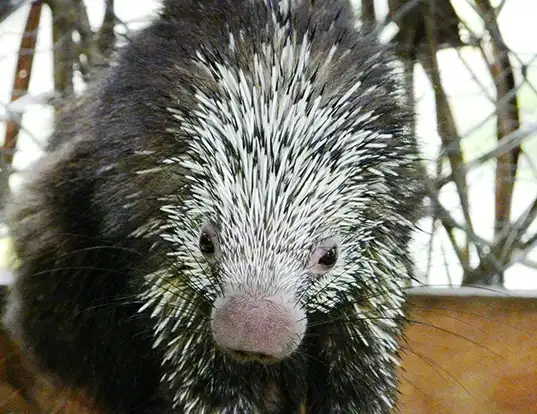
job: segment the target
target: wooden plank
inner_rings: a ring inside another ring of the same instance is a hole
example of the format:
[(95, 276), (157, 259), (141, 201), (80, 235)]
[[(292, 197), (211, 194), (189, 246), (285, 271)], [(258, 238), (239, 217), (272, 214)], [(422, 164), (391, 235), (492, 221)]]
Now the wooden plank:
[(537, 302), (536, 298), (452, 297), (417, 296), (411, 298), (412, 308), (411, 318), (416, 321), (407, 331), (408, 339), (401, 372), (401, 399), (402, 413), (470, 414), (485, 413), (537, 413)]

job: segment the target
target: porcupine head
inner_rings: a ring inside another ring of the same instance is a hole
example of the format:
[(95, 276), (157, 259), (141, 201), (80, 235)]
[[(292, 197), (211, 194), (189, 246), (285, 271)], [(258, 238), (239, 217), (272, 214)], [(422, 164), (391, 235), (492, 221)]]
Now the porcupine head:
[[(410, 202), (413, 182), (409, 175), (415, 161), (414, 142), (407, 125), (409, 115), (401, 103), (400, 88), (394, 67), (373, 40), (361, 37), (352, 25), (347, 4), (333, 1), (322, 2), (257, 0), (241, 2), (242, 16), (234, 20), (231, 11), (225, 29), (227, 44), (216, 47), (201, 43), (193, 58), (196, 75), (188, 90), (195, 106), (184, 111), (179, 102), (169, 104), (170, 130), (188, 146), (185, 152), (161, 161), (185, 171), (182, 190), (161, 199), (165, 219), (160, 231), (169, 252), (163, 268), (147, 276), (143, 312), (151, 312), (155, 322), (155, 345), (165, 347), (167, 372), (164, 379), (174, 391), (175, 406), (203, 413), (203, 394), (236, 401), (239, 408), (255, 410), (257, 406), (239, 403), (255, 393), (264, 393), (274, 381), (286, 379), (280, 388), (297, 386), (298, 393), (326, 393), (334, 410), (338, 407), (369, 407), (371, 412), (382, 412), (393, 404), (395, 389), (396, 338), (400, 335), (404, 288), (409, 278), (408, 240), (414, 212)], [(181, 8), (178, 2), (169, 2), (170, 13)], [(267, 379), (256, 390), (260, 378)], [(219, 7), (231, 2), (214, 2)]]

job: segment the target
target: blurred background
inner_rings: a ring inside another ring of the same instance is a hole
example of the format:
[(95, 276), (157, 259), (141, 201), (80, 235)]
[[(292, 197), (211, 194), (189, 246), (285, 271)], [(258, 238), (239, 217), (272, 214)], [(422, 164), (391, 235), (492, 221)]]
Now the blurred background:
[[(413, 298), (415, 326), (410, 329), (405, 371), (406, 412), (457, 412), (478, 413), (537, 412), (537, 400), (529, 390), (537, 387), (537, 342), (532, 334), (537, 326), (537, 130), (537, 0), (352, 0), (361, 19), (356, 24), (368, 26), (384, 42), (394, 45), (406, 82), (408, 105), (416, 109), (414, 128), (419, 137), (425, 167), (429, 174), (427, 208), (412, 246), (417, 272)], [(60, 99), (81, 93), (96, 70), (106, 67), (118, 47), (128, 42), (133, 33), (154, 19), (161, 2), (154, 0), (0, 0), (0, 285), (9, 283), (9, 233), (2, 219), (2, 204), (9, 191), (17, 191), (19, 172), (38, 160), (53, 127)], [(496, 387), (503, 391), (510, 403), (492, 401), (500, 395)], [(427, 322), (423, 312), (434, 312), (436, 316)], [(20, 395), (23, 384), (13, 391)], [(50, 406), (39, 412), (52, 412)], [(83, 412), (80, 405), (72, 412)], [(491, 384), (491, 375), (499, 383)]]

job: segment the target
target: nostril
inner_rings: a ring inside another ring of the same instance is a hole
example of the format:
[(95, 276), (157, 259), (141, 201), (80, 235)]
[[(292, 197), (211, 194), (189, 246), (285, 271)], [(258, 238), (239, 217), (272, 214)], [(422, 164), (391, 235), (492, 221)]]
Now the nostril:
[(264, 363), (273, 363), (289, 355), (298, 347), (305, 330), (305, 318), (301, 311), (290, 305), (274, 298), (264, 299), (247, 296), (234, 296), (220, 301), (215, 307), (212, 317), (212, 333), (216, 344), (230, 355), (239, 361), (258, 361)]

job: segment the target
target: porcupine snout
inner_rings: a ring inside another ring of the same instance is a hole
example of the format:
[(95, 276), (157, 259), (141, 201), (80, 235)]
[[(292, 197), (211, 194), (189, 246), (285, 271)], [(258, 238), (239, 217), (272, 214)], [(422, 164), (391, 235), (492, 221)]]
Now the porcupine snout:
[(304, 312), (290, 302), (278, 297), (258, 297), (246, 294), (242, 294), (220, 299), (216, 301), (212, 317), (212, 331), (213, 337), (218, 346), (239, 361), (249, 361), (254, 360), (264, 363), (276, 362), (288, 356), (296, 350), (302, 340), (306, 327), (306, 320)]

